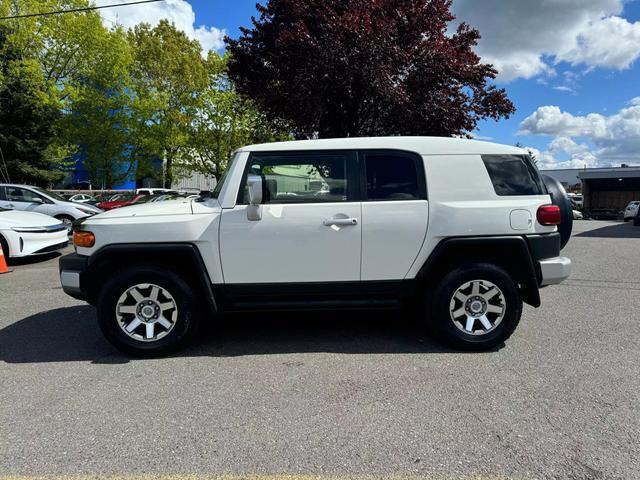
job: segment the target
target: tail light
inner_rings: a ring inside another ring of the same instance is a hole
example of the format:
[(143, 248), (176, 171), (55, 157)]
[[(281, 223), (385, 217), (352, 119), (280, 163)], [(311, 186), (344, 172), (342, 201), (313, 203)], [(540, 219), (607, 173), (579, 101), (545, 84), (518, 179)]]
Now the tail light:
[(537, 221), (542, 225), (548, 226), (559, 225), (561, 224), (561, 213), (560, 208), (556, 205), (543, 205), (538, 208), (537, 213)]

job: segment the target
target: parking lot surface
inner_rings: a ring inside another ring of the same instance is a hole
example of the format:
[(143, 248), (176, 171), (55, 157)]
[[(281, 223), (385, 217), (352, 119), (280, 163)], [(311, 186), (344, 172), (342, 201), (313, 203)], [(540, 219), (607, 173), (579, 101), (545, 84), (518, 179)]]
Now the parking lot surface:
[(59, 284), (56, 258), (16, 265), (13, 273), (0, 276), (0, 475), (244, 475), (308, 474), (323, 477), (400, 476), (449, 478), (490, 477), (598, 479), (639, 478), (640, 466), (640, 228), (618, 222), (576, 222), (573, 239), (562, 253), (572, 258), (575, 267), (570, 281), (541, 290), (542, 308), (526, 307), (520, 326), (505, 346), (493, 352), (468, 354), (447, 350), (418, 332), (401, 313), (339, 313), (227, 317), (207, 330), (197, 344), (170, 358), (149, 360), (128, 359), (114, 350), (99, 333), (93, 308), (64, 295)]

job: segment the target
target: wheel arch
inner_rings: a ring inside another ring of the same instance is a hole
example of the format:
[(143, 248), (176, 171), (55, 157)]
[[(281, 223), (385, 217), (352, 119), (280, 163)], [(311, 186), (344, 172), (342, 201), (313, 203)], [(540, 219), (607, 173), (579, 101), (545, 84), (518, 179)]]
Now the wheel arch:
[(483, 262), (498, 265), (513, 277), (517, 283), (524, 302), (535, 307), (540, 307), (539, 283), (541, 275), (534, 263), (529, 248), (525, 239), (519, 236), (502, 236), (498, 237), (455, 237), (442, 240), (435, 248), (416, 275), (418, 283), (428, 286), (430, 291), (448, 271), (462, 264), (477, 263)]
[(188, 278), (190, 283), (198, 292), (205, 301), (203, 306), (208, 307), (213, 313), (218, 310), (206, 265), (197, 247), (190, 243), (128, 243), (108, 245), (99, 249), (88, 258), (86, 271), (83, 275), (83, 281), (87, 286), (87, 295), (89, 303), (95, 304), (100, 286), (103, 283), (100, 278), (125, 268), (138, 265), (149, 265), (158, 266), (170, 269)]

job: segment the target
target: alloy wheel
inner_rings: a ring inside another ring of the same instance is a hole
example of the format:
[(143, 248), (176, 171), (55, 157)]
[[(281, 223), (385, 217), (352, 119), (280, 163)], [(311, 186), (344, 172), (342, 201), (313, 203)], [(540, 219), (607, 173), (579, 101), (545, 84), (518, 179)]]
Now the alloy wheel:
[(158, 341), (170, 333), (176, 324), (178, 313), (177, 304), (169, 291), (157, 285), (144, 283), (135, 285), (129, 288), (120, 296), (116, 304), (116, 316), (119, 326), (126, 335), (136, 340), (146, 342)]
[(454, 293), (451, 298), (449, 307), (450, 317), (456, 327), (463, 332), (470, 335), (484, 335), (494, 330), (503, 320), (506, 310), (506, 301), (503, 292), (492, 282), (485, 280), (472, 280), (461, 285)]

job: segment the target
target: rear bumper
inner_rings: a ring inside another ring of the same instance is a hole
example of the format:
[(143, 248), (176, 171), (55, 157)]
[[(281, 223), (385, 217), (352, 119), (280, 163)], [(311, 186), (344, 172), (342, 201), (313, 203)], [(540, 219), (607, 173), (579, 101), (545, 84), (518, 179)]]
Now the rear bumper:
[(83, 287), (82, 280), (83, 275), (87, 268), (89, 257), (73, 253), (62, 257), (59, 262), (60, 280), (64, 292), (74, 298), (86, 301), (87, 297), (86, 291)]
[(544, 259), (539, 261), (542, 279), (540, 285), (543, 286), (547, 285), (558, 284), (565, 280), (570, 276), (572, 263), (569, 258), (559, 256), (557, 257)]

